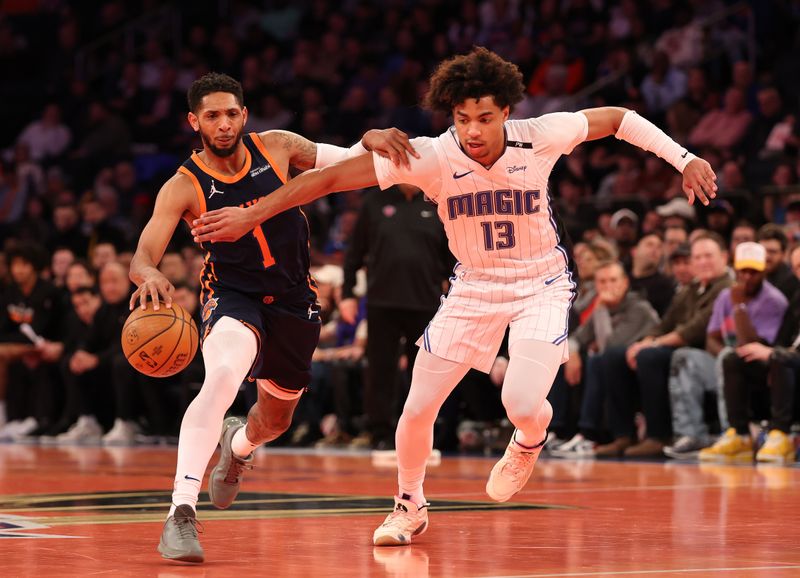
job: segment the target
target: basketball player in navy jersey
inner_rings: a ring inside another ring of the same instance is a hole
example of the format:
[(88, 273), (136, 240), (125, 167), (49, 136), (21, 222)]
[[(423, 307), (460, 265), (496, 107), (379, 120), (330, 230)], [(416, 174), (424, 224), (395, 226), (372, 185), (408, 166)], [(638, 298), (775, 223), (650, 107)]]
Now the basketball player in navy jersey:
[(437, 212), (444, 225), (451, 251), (459, 261), (447, 297), (416, 344), (421, 348), (414, 364), (411, 386), (396, 432), (398, 487), (394, 510), (372, 535), (376, 546), (406, 545), (428, 528), (428, 509), (423, 490), (426, 461), (432, 448), (434, 423), (441, 404), (471, 367), (488, 373), (508, 326), (510, 359), (502, 387), (502, 402), (515, 429), (504, 454), (490, 473), (485, 492), (496, 501), (506, 501), (526, 485), (545, 440), (553, 409), (545, 399), (559, 367), (568, 357), (566, 320), (576, 291), (562, 230), (550, 206), (548, 179), (555, 162), (582, 142), (612, 135), (660, 156), (682, 173), (686, 197), (708, 204), (716, 190), (714, 171), (706, 161), (691, 154), (645, 118), (620, 107), (598, 107), (575, 112), (550, 113), (537, 118), (509, 120), (510, 109), (523, 98), (524, 86), (518, 67), (479, 46), (470, 53), (443, 61), (431, 78), (426, 100), (429, 108), (453, 115), (454, 125), (437, 138), (422, 137), (411, 140), (420, 157), (411, 160), (411, 167), (394, 167), (372, 154), (307, 172), (251, 207), (212, 210), (194, 223), (193, 234), (198, 241), (231, 241), (270, 216), (333, 191), (406, 183), (418, 186), (438, 205)]
[[(239, 489), (243, 469), (250, 467), (253, 449), (280, 436), (289, 426), (297, 401), (310, 380), (311, 356), (318, 342), (320, 323), (316, 284), (309, 274), (308, 225), (302, 212), (296, 207), (258, 225), (236, 242), (202, 243), (207, 253), (201, 277), (202, 326), (201, 330), (205, 377), (202, 389), (186, 410), (181, 427), (172, 504), (158, 548), (164, 558), (201, 563), (205, 557), (197, 536), (195, 510), (204, 472), (219, 440), (222, 449), (220, 459), (209, 480), (209, 491), (213, 505), (223, 509), (231, 504)], [(188, 222), (209, 210), (252, 205), (287, 182), (289, 169), (302, 170), (320, 167), (373, 150), (399, 163), (409, 163), (406, 154), (415, 154), (405, 134), (395, 129), (369, 132), (352, 149), (316, 144), (287, 131), (244, 134), (247, 113), (240, 84), (224, 74), (210, 73), (194, 82), (188, 92), (188, 122), (201, 137), (204, 149), (194, 153), (160, 189), (151, 219), (142, 232), (129, 274), (138, 287), (129, 301), (131, 309), (138, 303), (143, 309), (149, 297), (157, 310), (161, 301), (170, 308), (175, 287), (156, 268), (180, 219)], [(237, 418), (222, 419), (246, 377), (257, 381), (258, 401), (251, 409), (246, 423)]]

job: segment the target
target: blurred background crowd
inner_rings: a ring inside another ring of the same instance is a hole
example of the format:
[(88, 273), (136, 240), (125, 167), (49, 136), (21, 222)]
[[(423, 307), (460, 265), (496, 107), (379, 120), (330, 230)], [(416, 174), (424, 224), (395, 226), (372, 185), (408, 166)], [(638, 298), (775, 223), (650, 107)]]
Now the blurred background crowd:
[[(581, 292), (573, 310), (572, 361), (563, 368), (551, 395), (555, 413), (550, 451), (566, 455), (695, 456), (721, 433), (735, 448), (709, 458), (732, 459), (772, 443), (787, 457), (792, 424), (797, 418), (793, 365), (798, 330), (800, 203), (797, 113), (800, 93), (800, 1), (740, 2), (721, 0), (391, 0), (385, 2), (308, 0), (198, 0), (194, 2), (3, 0), (0, 8), (0, 277), (0, 438), (47, 443), (126, 443), (173, 439), (184, 407), (202, 381), (202, 359), (173, 380), (146, 379), (129, 369), (117, 342), (130, 291), (126, 268), (160, 186), (200, 143), (186, 121), (186, 88), (205, 71), (223, 71), (243, 82), (250, 130), (288, 129), (315, 141), (350, 146), (369, 128), (398, 127), (412, 136), (438, 135), (451, 121), (418, 106), (435, 63), (478, 44), (518, 64), (527, 87), (526, 99), (512, 112), (518, 118), (604, 105), (629, 106), (661, 126), (672, 138), (709, 161), (718, 175), (719, 195), (708, 208), (686, 205), (677, 172), (659, 159), (612, 138), (583, 144), (555, 167), (549, 193), (575, 244)], [(312, 258), (326, 323), (314, 364), (314, 380), (283, 443), (388, 448), (414, 357), (414, 341), (436, 309), (453, 263), (432, 209), (413, 188), (356, 192), (333, 195), (306, 207), (312, 234)], [(502, 350), (489, 377), (472, 372), (447, 403), (437, 424), (436, 447), (477, 451), (503, 447), (507, 438), (499, 394), (506, 362)], [(203, 256), (181, 226), (161, 265), (184, 306), (196, 313)], [(761, 328), (766, 293), (780, 317)], [(429, 291), (419, 293), (405, 278), (426, 278)], [(736, 246), (755, 242), (766, 255), (747, 244), (737, 268)], [(255, 394), (243, 384), (240, 411)]]

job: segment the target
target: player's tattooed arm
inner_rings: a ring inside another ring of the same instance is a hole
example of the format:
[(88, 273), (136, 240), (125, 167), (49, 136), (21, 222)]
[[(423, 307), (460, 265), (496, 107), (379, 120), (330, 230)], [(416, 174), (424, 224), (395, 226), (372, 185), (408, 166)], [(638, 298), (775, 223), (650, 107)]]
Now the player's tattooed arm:
[(281, 130), (274, 130), (269, 133), (275, 147), (281, 149), (282, 154), (287, 158), (289, 166), (298, 169), (302, 171), (314, 168), (317, 156), (317, 144), (295, 133)]

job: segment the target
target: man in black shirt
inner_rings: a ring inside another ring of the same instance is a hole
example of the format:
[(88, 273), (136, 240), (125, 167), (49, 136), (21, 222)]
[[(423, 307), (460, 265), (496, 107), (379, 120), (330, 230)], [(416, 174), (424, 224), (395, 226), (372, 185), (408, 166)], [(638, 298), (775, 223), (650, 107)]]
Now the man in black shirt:
[[(46, 362), (32, 340), (51, 339), (56, 340), (61, 324), (61, 299), (57, 288), (40, 276), (47, 261), (46, 251), (37, 245), (23, 244), (11, 250), (8, 256), (12, 282), (0, 298), (0, 401), (6, 399), (9, 424), (5, 426), (3, 437), (12, 439), (29, 434), (43, 422), (50, 420), (54, 411), (54, 383), (50, 376), (50, 368)], [(33, 332), (29, 336), (22, 332), (24, 327)], [(3, 395), (7, 380), (7, 397)]]
[(368, 337), (366, 351), (368, 367), (364, 404), (367, 418), (366, 435), (358, 440), (375, 448), (394, 447), (393, 435), (396, 416), (393, 411), (396, 406), (396, 381), (401, 339), (405, 337), (405, 352), (408, 358), (408, 368), (412, 368), (417, 349), (415, 344), (438, 307), (444, 284), (455, 262), (447, 247), (447, 241), (442, 224), (437, 217), (435, 207), (428, 203), (419, 189), (410, 185), (398, 185), (383, 191), (375, 190), (366, 194), (355, 228), (352, 240), (345, 254), (343, 296), (339, 307), (343, 320), (352, 323), (356, 317), (358, 305), (353, 293), (357, 270), (367, 265), (367, 309)]
[(759, 243), (765, 247), (767, 254), (766, 265), (767, 281), (779, 289), (791, 303), (795, 293), (800, 289), (800, 282), (786, 263), (786, 253), (788, 245), (788, 237), (781, 226), (769, 222), (759, 229), (757, 237)]
[(643, 235), (632, 251), (632, 261), (630, 275), (630, 289), (637, 292), (651, 304), (659, 316), (663, 316), (672, 301), (675, 294), (675, 283), (673, 279), (663, 274), (659, 270), (663, 255), (663, 242), (661, 236), (655, 233)]
[(110, 426), (114, 418), (114, 381), (135, 372), (125, 358), (121, 346), (120, 337), (122, 328), (129, 314), (128, 299), (131, 289), (126, 267), (117, 262), (112, 262), (105, 265), (99, 274), (99, 288), (103, 303), (95, 314), (84, 340), (69, 358), (65, 369), (64, 378), (68, 396), (77, 400), (78, 421), (66, 432), (55, 437), (55, 443), (95, 443), (99, 441), (103, 431), (102, 425)]

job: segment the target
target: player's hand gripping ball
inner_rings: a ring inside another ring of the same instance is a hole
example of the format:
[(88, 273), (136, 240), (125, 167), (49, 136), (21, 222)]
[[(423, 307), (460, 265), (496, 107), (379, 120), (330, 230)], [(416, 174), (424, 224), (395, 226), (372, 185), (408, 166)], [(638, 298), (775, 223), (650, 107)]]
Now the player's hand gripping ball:
[(158, 311), (154, 311), (152, 302), (148, 302), (146, 309), (135, 308), (126, 321), (122, 330), (121, 341), (123, 351), (130, 364), (141, 373), (154, 377), (168, 377), (181, 371), (191, 362), (197, 351), (199, 336), (197, 326), (188, 312), (174, 301), (169, 309), (162, 303)]

